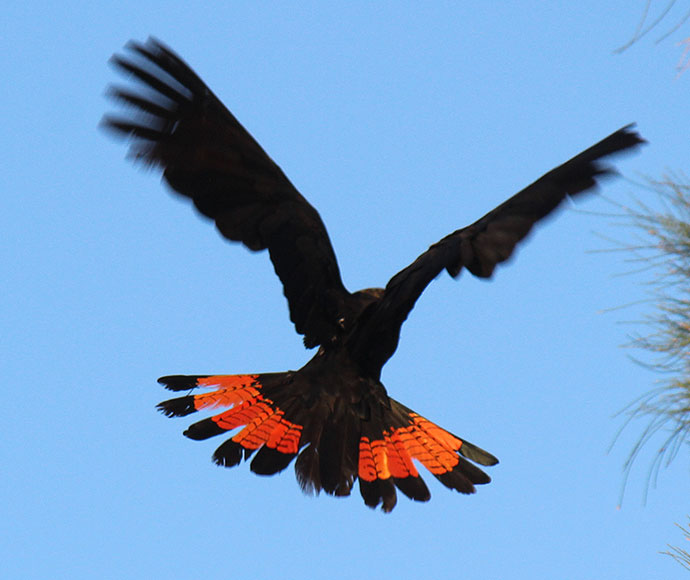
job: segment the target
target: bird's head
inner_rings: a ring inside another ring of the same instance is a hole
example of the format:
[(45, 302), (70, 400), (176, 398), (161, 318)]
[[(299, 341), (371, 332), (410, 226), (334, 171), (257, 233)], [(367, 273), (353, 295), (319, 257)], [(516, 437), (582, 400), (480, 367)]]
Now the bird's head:
[(363, 302), (371, 302), (380, 300), (385, 292), (384, 288), (368, 288), (357, 291), (354, 295), (361, 298)]

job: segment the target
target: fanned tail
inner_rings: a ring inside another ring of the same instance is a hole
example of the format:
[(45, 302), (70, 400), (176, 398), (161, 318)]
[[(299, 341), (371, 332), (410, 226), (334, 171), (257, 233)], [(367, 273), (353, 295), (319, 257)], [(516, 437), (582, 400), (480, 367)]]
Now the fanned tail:
[(445, 430), (396, 401), (387, 397), (384, 390), (355, 404), (341, 397), (310, 397), (310, 390), (299, 379), (299, 374), (288, 372), (267, 374), (167, 376), (158, 380), (173, 392), (201, 388), (205, 390), (159, 403), (158, 408), (168, 416), (184, 416), (200, 410), (226, 408), (221, 412), (193, 424), (183, 433), (189, 438), (199, 440), (230, 432), (235, 433), (216, 449), (212, 459), (219, 465), (231, 467), (253, 457), (249, 468), (257, 474), (272, 475), (285, 469), (297, 455), (295, 470), (299, 484), (306, 493), (324, 492), (338, 496), (350, 495), (355, 479), (359, 479), (360, 492), (367, 506), (374, 508), (380, 504), (384, 512), (390, 512), (397, 503), (396, 488), (412, 500), (424, 502), (430, 500), (430, 493), (413, 460), (419, 462), (447, 487), (466, 494), (474, 493), (475, 485), (490, 483), (490, 477), (469, 461), (489, 466), (499, 462), (494, 456)]

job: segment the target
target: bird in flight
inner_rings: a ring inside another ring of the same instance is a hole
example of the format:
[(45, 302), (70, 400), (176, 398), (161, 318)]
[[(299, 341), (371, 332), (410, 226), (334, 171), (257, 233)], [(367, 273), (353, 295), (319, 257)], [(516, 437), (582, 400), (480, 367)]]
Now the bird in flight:
[(445, 270), (455, 278), (465, 269), (479, 278), (490, 278), (498, 264), (507, 260), (536, 223), (554, 211), (565, 199), (594, 189), (599, 179), (615, 171), (600, 160), (636, 147), (645, 141), (628, 125), (543, 176), (475, 222), (444, 237), (390, 279), (385, 288), (371, 288), (352, 293), (344, 286), (330, 239), (318, 213), (290, 182), (285, 174), (190, 67), (176, 53), (154, 38), (126, 44), (126, 54), (112, 56), (112, 63), (135, 83), (131, 87), (111, 86), (108, 94), (133, 114), (103, 117), (103, 127), (129, 139), (132, 158), (160, 169), (171, 190), (191, 199), (199, 212), (214, 221), (221, 235), (254, 251), (266, 250), (282, 283), (292, 322), (307, 348), (318, 348), (312, 359), (297, 371), (226, 375), (171, 375), (158, 379), (168, 390), (187, 393), (157, 405), (166, 416), (177, 417), (212, 408), (216, 414), (192, 424), (183, 434), (197, 441), (224, 434), (228, 438), (215, 450), (213, 461), (229, 468), (251, 458), (250, 469), (257, 474), (272, 475), (285, 469), (294, 460), (297, 479), (304, 492), (349, 496), (356, 480), (365, 505), (390, 512), (397, 503), (396, 488), (414, 501), (428, 501), (431, 495), (416, 466), (420, 463), (445, 486), (465, 494), (475, 493), (475, 485), (490, 483), (490, 477), (476, 465), (491, 466), (499, 462), (492, 454), (440, 427), (389, 396), (380, 378), (382, 368), (397, 348), (401, 327), (427, 285)]

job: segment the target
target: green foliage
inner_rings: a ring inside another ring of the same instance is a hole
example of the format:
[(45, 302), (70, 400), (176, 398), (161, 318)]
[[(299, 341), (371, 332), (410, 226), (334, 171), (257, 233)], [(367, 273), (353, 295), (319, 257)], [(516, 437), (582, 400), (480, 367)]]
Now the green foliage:
[[(669, 545), (669, 551), (663, 552), (662, 553), (670, 556), (684, 567), (690, 571), (690, 552), (681, 548)], [(680, 528), (683, 533), (685, 537), (686, 541), (690, 541), (690, 530), (681, 526), (677, 524), (676, 525)]]
[(645, 323), (649, 331), (643, 335), (633, 338), (632, 345), (646, 351), (651, 355), (651, 362), (642, 364), (664, 375), (659, 387), (635, 402), (626, 410), (629, 420), (646, 418), (649, 422), (630, 454), (626, 464), (627, 471), (643, 447), (660, 433), (663, 438), (650, 474), (656, 474), (662, 463), (668, 465), (690, 438), (690, 186), (686, 177), (674, 177), (650, 184), (661, 196), (664, 208), (657, 212), (642, 204), (625, 210), (639, 234), (641, 245), (632, 248), (636, 261), (653, 272), (653, 279), (650, 283), (650, 299), (654, 306), (654, 312), (646, 317)]

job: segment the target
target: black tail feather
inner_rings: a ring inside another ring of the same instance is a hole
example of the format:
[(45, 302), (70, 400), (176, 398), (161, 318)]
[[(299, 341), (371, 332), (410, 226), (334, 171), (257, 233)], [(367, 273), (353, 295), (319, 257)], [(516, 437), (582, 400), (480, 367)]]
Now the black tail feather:
[(316, 445), (309, 444), (303, 448), (299, 454), (295, 463), (295, 474), (300, 487), (305, 494), (312, 495), (318, 495), (322, 489), (320, 476), (319, 457), (316, 451)]
[(435, 474), (435, 477), (445, 486), (464, 494), (472, 494), (476, 491), (472, 482), (465, 474), (458, 470), (452, 470), (442, 474)]
[(394, 483), (390, 478), (386, 479), (376, 479), (372, 481), (367, 481), (360, 478), (360, 492), (365, 504), (374, 510), (380, 503), (385, 513), (389, 513), (395, 507), (397, 500)]
[(492, 466), (498, 464), (499, 460), (494, 456), (486, 451), (463, 439), (463, 444), (460, 450), (460, 454), (472, 461), (481, 465), (488, 466)]
[(264, 445), (259, 450), (250, 465), (251, 471), (259, 475), (273, 475), (282, 471), (289, 465), (297, 454), (291, 454), (283, 453)]
[(218, 465), (226, 467), (231, 467), (237, 465), (242, 461), (245, 449), (239, 444), (229, 439), (219, 446), (214, 453), (212, 459)]
[(394, 478), (394, 483), (399, 490), (409, 498), (415, 501), (424, 502), (429, 501), (431, 495), (429, 490), (424, 481), (421, 477), (408, 476), (404, 478)]
[(359, 440), (358, 420), (349, 408), (345, 408), (345, 401), (339, 400), (336, 404), (333, 414), (327, 421), (322, 431), (318, 446), (319, 465), (321, 486), (326, 493), (338, 496), (345, 496), (349, 495), (356, 479), (358, 469), (357, 462), (358, 456), (357, 451)]
[(207, 377), (211, 375), (170, 375), (168, 376), (164, 376), (158, 379), (158, 383), (162, 385), (167, 389), (173, 391), (177, 391), (190, 390), (196, 388), (198, 379)]
[(164, 413), (168, 417), (182, 417), (190, 414), (196, 412), (193, 396), (188, 396), (167, 400), (162, 402), (157, 405), (157, 409)]
[(211, 418), (208, 418), (190, 425), (188, 429), (183, 432), (184, 435), (189, 438), (195, 440), (204, 440), (223, 433), (227, 433), (227, 430), (223, 429)]

